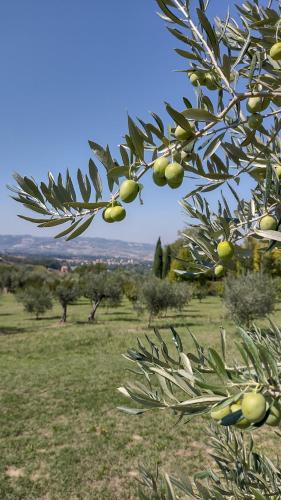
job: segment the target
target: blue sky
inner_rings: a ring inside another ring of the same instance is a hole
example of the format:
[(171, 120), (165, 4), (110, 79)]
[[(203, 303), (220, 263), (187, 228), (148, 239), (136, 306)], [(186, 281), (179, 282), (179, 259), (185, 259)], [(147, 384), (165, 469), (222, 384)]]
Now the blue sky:
[[(43, 2), (36, 0), (10, 0), (0, 4), (0, 48), (1, 70), (0, 97), (0, 133), (1, 209), (0, 234), (30, 234), (42, 236), (55, 234), (54, 230), (43, 230), (17, 218), (16, 213), (23, 213), (20, 205), (10, 199), (5, 185), (11, 182), (12, 171), (17, 171), (23, 175), (33, 176), (37, 180), (44, 180), (49, 169), (55, 174), (68, 168), (74, 175), (78, 167), (86, 171), (91, 153), (87, 143), (89, 138), (103, 144), (109, 143), (113, 151), (122, 140), (122, 135), (126, 130), (126, 113), (149, 120), (149, 110), (164, 116), (163, 100), (179, 107), (182, 95), (193, 96), (193, 90), (185, 75), (172, 71), (184, 67), (184, 61), (173, 50), (179, 43), (165, 30), (165, 23), (156, 15), (157, 5), (153, 0), (128, 0), (103, 2), (96, 0), (50, 0)], [(191, 189), (187, 183), (179, 190), (161, 189), (153, 185), (150, 179), (145, 179), (143, 197), (145, 205), (141, 206), (136, 202), (128, 207), (128, 217), (123, 223), (110, 225), (97, 219), (85, 235), (144, 242), (154, 242), (160, 234), (164, 242), (172, 242), (184, 224), (184, 216), (177, 200)], [(222, 14), (226, 8), (226, 3), (214, 1), (215, 8), (210, 9), (209, 15)]]

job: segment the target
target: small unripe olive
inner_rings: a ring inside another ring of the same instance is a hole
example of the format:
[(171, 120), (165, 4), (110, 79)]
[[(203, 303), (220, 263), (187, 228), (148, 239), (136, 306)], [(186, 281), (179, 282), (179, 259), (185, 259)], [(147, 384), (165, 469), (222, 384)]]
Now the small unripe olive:
[(120, 197), (123, 202), (128, 203), (132, 202), (137, 196), (139, 191), (139, 184), (135, 181), (130, 179), (123, 182), (120, 187), (119, 194), (120, 192)]
[(218, 278), (222, 277), (224, 274), (224, 267), (220, 264), (216, 266), (215, 265), (214, 272), (215, 276)]
[(259, 224), (259, 228), (262, 230), (276, 230), (277, 228), (277, 221), (275, 217), (271, 215), (264, 215), (260, 220)]
[(241, 407), (243, 415), (249, 422), (258, 422), (262, 420), (265, 416), (267, 408), (266, 403), (266, 398), (260, 393), (252, 392), (250, 393), (246, 393), (243, 397)]
[(277, 61), (281, 60), (281, 42), (277, 42), (271, 47), (270, 52), (270, 56), (273, 60)]
[(231, 242), (227, 241), (223, 241), (219, 243), (217, 247), (217, 251), (219, 258), (226, 261), (231, 259), (233, 257), (234, 253), (234, 246)]
[[(246, 418), (242, 416), (234, 425), (236, 427), (242, 429), (248, 428), (251, 424)], [(230, 406), (230, 408), (232, 413), (236, 412), (240, 410), (241, 410), (241, 403), (238, 402)]]
[(281, 410), (280, 406), (278, 402), (274, 402), (270, 407), (269, 412), (269, 414), (265, 422), (267, 425), (272, 426), (278, 426), (281, 420)]
[(248, 126), (252, 129), (256, 129), (260, 127), (263, 121), (263, 118), (260, 114), (256, 113), (255, 113), (250, 116), (249, 117), (247, 122)]
[(229, 405), (225, 407), (220, 409), (216, 409), (216, 406), (215, 408), (211, 410), (211, 417), (215, 420), (219, 421), (220, 420), (224, 417), (226, 416), (230, 413), (230, 409)]
[(153, 165), (153, 170), (156, 175), (164, 178), (165, 176), (165, 170), (169, 163), (168, 159), (165, 157), (161, 157), (156, 159)]
[(105, 222), (112, 223), (114, 222), (111, 217), (111, 213), (112, 207), (109, 207), (107, 208), (103, 211), (102, 216)]
[(179, 126), (177, 126), (175, 130), (174, 134), (176, 138), (177, 139), (182, 141), (187, 140), (193, 137), (194, 133), (192, 128), (190, 126), (190, 130), (186, 130)]
[(261, 97), (250, 97), (248, 100), (247, 104), (247, 108), (250, 113), (257, 113), (263, 111), (267, 108), (270, 103), (270, 99), (269, 98)]
[(166, 185), (167, 183), (167, 181), (165, 177), (161, 176), (155, 172), (153, 172), (153, 180), (156, 185), (161, 187)]
[(170, 183), (176, 183), (180, 180), (182, 181), (184, 174), (184, 170), (182, 166), (178, 163), (176, 162), (171, 162), (166, 168), (165, 173), (165, 177), (169, 184)]
[(125, 219), (126, 215), (126, 211), (125, 208), (119, 205), (115, 206), (117, 207), (112, 207), (110, 214), (113, 221), (114, 222), (119, 222), (124, 219)]
[(190, 81), (193, 86), (199, 86), (200, 84), (200, 80), (198, 74), (195, 72), (191, 73), (190, 72), (189, 77)]
[(216, 81), (214, 77), (211, 73), (206, 73), (205, 76), (205, 82), (204, 82), (206, 86), (209, 90), (215, 90), (217, 89), (217, 85)]

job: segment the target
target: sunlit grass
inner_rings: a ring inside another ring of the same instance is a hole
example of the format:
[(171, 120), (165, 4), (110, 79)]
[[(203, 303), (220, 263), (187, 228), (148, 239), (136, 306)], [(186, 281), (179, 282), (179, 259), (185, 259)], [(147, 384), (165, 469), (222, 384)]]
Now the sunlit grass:
[[(144, 334), (154, 335), (152, 330), (147, 328), (148, 318), (146, 314), (139, 317), (128, 302), (124, 301), (121, 307), (112, 309), (103, 307), (99, 309), (96, 324), (88, 324), (89, 303), (84, 299), (69, 308), (68, 322), (64, 327), (59, 324), (60, 310), (58, 304), (41, 320), (37, 321), (23, 311), (21, 305), (17, 304), (12, 296), (3, 296), (0, 305), (0, 393), (1, 397), (0, 430), (1, 447), (0, 462), (0, 499), (48, 499), (137, 499), (135, 479), (139, 462), (154, 470), (157, 462), (167, 471), (192, 473), (201, 469), (209, 463), (208, 446), (205, 441), (205, 423), (203, 419), (175, 426), (176, 419), (172, 414), (154, 413), (139, 417), (130, 417), (117, 411), (116, 406), (126, 403), (116, 388), (134, 376), (125, 370), (130, 366), (121, 355), (130, 347), (136, 346), (136, 337), (144, 338)], [(181, 334), (186, 351), (191, 348), (189, 329), (206, 345), (219, 345), (219, 328), (223, 323), (232, 339), (237, 336), (235, 326), (226, 318), (219, 298), (207, 298), (201, 304), (194, 300), (181, 312), (171, 312), (154, 322), (171, 346), (168, 325), (174, 325)], [(277, 322), (281, 320), (281, 311), (277, 310), (274, 316)], [(233, 356), (233, 346), (229, 342), (228, 355)]]

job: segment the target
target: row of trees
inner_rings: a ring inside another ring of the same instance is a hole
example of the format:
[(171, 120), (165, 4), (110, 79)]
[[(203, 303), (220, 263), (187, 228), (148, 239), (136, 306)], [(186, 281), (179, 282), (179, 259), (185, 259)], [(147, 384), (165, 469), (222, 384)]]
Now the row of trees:
[(89, 299), (92, 307), (87, 320), (94, 321), (99, 307), (104, 304), (111, 307), (120, 305), (123, 295), (129, 299), (136, 311), (140, 312), (149, 311), (149, 324), (153, 317), (163, 314), (170, 308), (181, 310), (191, 297), (190, 287), (184, 283), (170, 283), (148, 274), (145, 279), (140, 275), (122, 271), (108, 271), (104, 266), (84, 266), (79, 268), (74, 272), (62, 276), (58, 273), (50, 272), (43, 267), (39, 266), (18, 269), (12, 266), (0, 267), (0, 285), (9, 292), (15, 293), (17, 300), (22, 303), (26, 311), (35, 315), (37, 319), (53, 307), (53, 299), (58, 301), (62, 308), (61, 322), (65, 322), (67, 318), (67, 311), (68, 305), (73, 304), (79, 297), (83, 296)]
[(38, 318), (52, 308), (54, 299), (58, 301), (62, 308), (61, 322), (66, 322), (68, 305), (73, 304), (81, 295), (90, 300), (92, 307), (88, 316), (88, 321), (94, 321), (99, 307), (103, 304), (111, 307), (120, 305), (123, 295), (130, 301), (134, 309), (139, 313), (149, 312), (149, 325), (153, 317), (166, 313), (169, 308), (181, 310), (193, 297), (201, 301), (208, 296), (220, 296), (224, 303), (232, 319), (240, 324), (249, 325), (253, 319), (261, 317), (272, 312), (276, 301), (280, 296), (281, 283), (279, 278), (273, 278), (262, 271), (242, 273), (239, 277), (236, 273), (230, 273), (226, 279), (217, 281), (203, 281), (199, 279), (190, 284), (178, 281), (172, 282), (166, 279), (160, 279), (150, 274), (143, 276), (131, 273), (125, 270), (107, 271), (105, 265), (79, 266), (76, 271), (62, 276), (57, 273), (50, 272), (41, 266), (17, 268), (10, 266), (0, 266), (0, 278), (1, 288), (5, 286), (8, 291), (15, 293), (17, 300), (23, 304), (26, 311), (33, 314)]

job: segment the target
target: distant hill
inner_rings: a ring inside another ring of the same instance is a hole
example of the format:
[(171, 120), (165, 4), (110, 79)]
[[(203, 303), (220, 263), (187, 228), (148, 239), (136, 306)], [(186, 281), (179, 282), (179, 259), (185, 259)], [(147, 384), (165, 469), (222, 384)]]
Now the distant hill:
[(152, 261), (154, 252), (154, 245), (150, 244), (129, 242), (100, 238), (80, 238), (67, 242), (49, 237), (34, 237), (30, 235), (0, 235), (0, 253), (5, 255), (30, 256), (49, 256), (61, 258), (93, 258), (97, 257), (110, 258), (133, 259), (139, 261)]

